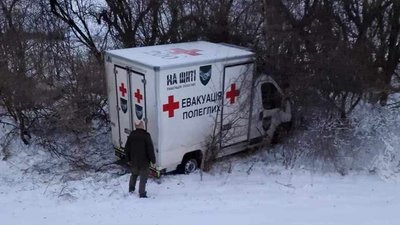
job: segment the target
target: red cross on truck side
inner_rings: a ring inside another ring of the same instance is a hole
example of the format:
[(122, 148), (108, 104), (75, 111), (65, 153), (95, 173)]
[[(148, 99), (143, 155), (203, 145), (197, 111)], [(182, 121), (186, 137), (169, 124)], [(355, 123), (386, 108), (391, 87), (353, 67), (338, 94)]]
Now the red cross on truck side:
[(140, 102), (143, 98), (143, 96), (140, 92), (140, 88), (139, 90), (138, 88), (134, 94), (135, 99), (136, 98), (138, 103), (140, 103)]
[(239, 96), (240, 92), (239, 90), (236, 90), (236, 84), (234, 83), (232, 84), (231, 85), (230, 92), (229, 90), (226, 94), (226, 98), (228, 98), (230, 102), (230, 104), (234, 104), (235, 102), (236, 97)]
[(180, 48), (174, 48), (170, 50), (173, 51), (170, 53), (175, 54), (185, 54), (193, 56), (201, 55), (201, 54), (197, 52), (202, 51), (197, 49), (192, 49), (188, 50)]
[(174, 110), (179, 109), (179, 101), (175, 102), (174, 101), (174, 97), (175, 96), (172, 95), (168, 96), (168, 102), (167, 104), (163, 104), (163, 110), (164, 112), (168, 111), (168, 116), (169, 118), (174, 117)]
[(119, 85), (119, 90), (121, 93), (123, 98), (124, 97), (125, 97), (126, 92), (127, 94), (127, 89), (125, 88), (124, 83), (121, 83), (120, 87)]

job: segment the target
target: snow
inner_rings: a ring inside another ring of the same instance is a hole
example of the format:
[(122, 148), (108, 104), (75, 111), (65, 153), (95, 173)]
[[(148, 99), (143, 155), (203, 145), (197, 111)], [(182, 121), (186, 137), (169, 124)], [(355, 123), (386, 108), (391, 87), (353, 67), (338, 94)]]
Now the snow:
[[(169, 224), (173, 225), (190, 224), (237, 224), (312, 225), (316, 224), (359, 225), (398, 225), (400, 220), (400, 163), (399, 114), (395, 111), (381, 110), (365, 106), (355, 112), (353, 118), (357, 127), (355, 137), (362, 143), (353, 146), (359, 153), (355, 159), (358, 166), (349, 167), (345, 177), (332, 170), (324, 170), (304, 165), (308, 161), (296, 161), (292, 169), (284, 169), (278, 151), (286, 146), (276, 146), (273, 154), (263, 151), (227, 157), (220, 160), (212, 170), (204, 175), (201, 181), (199, 172), (189, 175), (167, 175), (158, 180), (150, 179), (147, 188), (149, 199), (139, 199), (137, 193), (127, 194), (129, 175), (123, 167), (109, 163), (116, 160), (111, 145), (109, 133), (104, 133), (86, 141), (92, 144), (85, 157), (92, 155), (89, 161), (94, 167), (84, 170), (77, 168), (61, 159), (52, 157), (49, 153), (35, 145), (25, 146), (17, 139), (12, 142), (9, 147), (10, 156), (5, 160), (0, 160), (0, 223), (5, 225), (24, 224), (36, 225), (100, 224)], [(71, 150), (76, 151), (75, 146), (69, 146)], [(4, 157), (0, 150), (0, 159)]]
[[(148, 182), (149, 199), (139, 199), (136, 193), (131, 195), (127, 193), (129, 174), (122, 174), (118, 166), (113, 166), (102, 172), (75, 172), (71, 170), (67, 173), (40, 173), (33, 170), (29, 171), (13, 163), (18, 157), (12, 157), (6, 161), (0, 161), (0, 212), (1, 224), (11, 225), (16, 224), (143, 224), (203, 224), (207, 223), (218, 224), (329, 224), (397, 224), (400, 219), (398, 212), (400, 208), (400, 184), (395, 181), (391, 182), (379, 178), (379, 176), (362, 173), (355, 173), (343, 177), (337, 174), (312, 172), (304, 170), (284, 170), (281, 166), (267, 165), (266, 161), (258, 160), (265, 153), (259, 153), (254, 156), (244, 157), (230, 157), (220, 162), (218, 167), (205, 175), (201, 181), (199, 173), (188, 175), (166, 175), (158, 182), (152, 179)], [(46, 154), (34, 157), (33, 164), (45, 165)], [(231, 173), (227, 168), (232, 164)]]

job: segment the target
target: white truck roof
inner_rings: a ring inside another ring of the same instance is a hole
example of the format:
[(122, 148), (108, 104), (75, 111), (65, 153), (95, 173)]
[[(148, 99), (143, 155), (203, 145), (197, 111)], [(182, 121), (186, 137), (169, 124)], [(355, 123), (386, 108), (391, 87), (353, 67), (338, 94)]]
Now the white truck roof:
[(106, 51), (108, 55), (112, 55), (113, 57), (122, 58), (129, 61), (143, 65), (147, 67), (151, 67), (155, 70), (202, 63), (225, 60), (238, 59), (248, 57), (252, 57), (254, 53), (241, 47), (224, 44), (219, 44), (203, 41), (195, 41), (197, 42), (192, 42), (172, 44), (149, 46)]

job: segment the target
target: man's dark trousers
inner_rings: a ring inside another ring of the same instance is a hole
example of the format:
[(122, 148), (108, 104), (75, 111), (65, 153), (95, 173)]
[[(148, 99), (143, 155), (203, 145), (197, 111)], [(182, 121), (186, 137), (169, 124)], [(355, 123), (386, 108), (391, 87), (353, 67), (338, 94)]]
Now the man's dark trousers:
[(146, 185), (149, 174), (149, 167), (139, 168), (138, 168), (134, 166), (131, 169), (131, 174), (129, 184), (129, 190), (130, 192), (135, 190), (136, 183), (138, 176), (140, 176), (139, 189), (139, 195), (142, 196), (146, 196)]

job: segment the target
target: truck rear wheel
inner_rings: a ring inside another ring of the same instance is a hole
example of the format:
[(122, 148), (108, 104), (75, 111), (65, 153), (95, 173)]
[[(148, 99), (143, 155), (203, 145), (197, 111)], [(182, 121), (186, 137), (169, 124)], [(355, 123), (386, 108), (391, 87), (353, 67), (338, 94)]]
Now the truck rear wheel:
[(184, 164), (183, 162), (184, 171), (182, 171), (186, 174), (188, 174), (192, 173), (196, 170), (198, 169), (199, 165), (197, 160), (193, 158), (189, 158), (191, 159), (185, 160)]
[(188, 153), (186, 153), (183, 158), (181, 164), (180, 163), (177, 167), (177, 171), (178, 173), (187, 174), (193, 173), (195, 171), (200, 167), (202, 158), (202, 152), (199, 150)]

